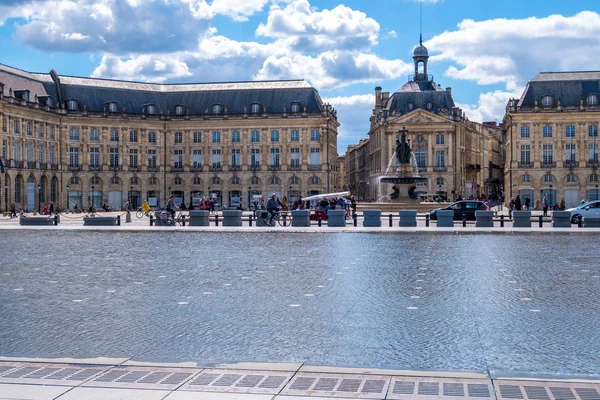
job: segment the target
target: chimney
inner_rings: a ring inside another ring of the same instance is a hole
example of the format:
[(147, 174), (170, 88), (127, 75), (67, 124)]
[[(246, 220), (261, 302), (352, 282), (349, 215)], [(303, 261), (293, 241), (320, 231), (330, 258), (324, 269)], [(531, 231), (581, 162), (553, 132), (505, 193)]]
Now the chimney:
[(376, 94), (375, 104), (376, 108), (381, 108), (382, 104), (381, 99), (381, 93), (382, 89), (380, 86), (376, 86), (378, 87), (375, 87), (375, 96)]
[(447, 87), (446, 89), (446, 93), (450, 98), (452, 95), (451, 91), (451, 87)]

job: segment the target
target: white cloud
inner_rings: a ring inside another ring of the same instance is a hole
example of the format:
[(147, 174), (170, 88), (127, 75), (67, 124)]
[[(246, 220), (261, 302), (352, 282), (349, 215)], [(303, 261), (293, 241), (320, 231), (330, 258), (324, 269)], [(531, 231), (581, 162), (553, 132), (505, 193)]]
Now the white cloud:
[(349, 145), (358, 143), (360, 139), (368, 136), (369, 119), (375, 104), (375, 97), (372, 93), (363, 95), (356, 95), (344, 97), (332, 97), (330, 98), (324, 97), (323, 101), (334, 106), (338, 113), (338, 120), (341, 124), (338, 130), (338, 153), (344, 154)]
[(495, 19), (478, 22), (471, 20), (465, 20), (460, 23), (457, 30), (440, 34), (425, 43), (431, 53), (438, 52), (431, 61), (449, 61), (454, 64), (447, 69), (446, 75), (456, 79), (472, 80), (482, 85), (504, 83), (509, 91), (521, 86), (541, 70), (549, 71), (566, 70), (587, 70), (600, 68), (600, 59), (596, 56), (600, 51), (600, 15), (594, 12), (584, 11), (570, 17), (559, 15), (553, 15), (542, 18), (533, 17), (524, 19)]
[(211, 7), (212, 11), (217, 14), (227, 15), (235, 21), (244, 21), (248, 20), (248, 17), (262, 10), (269, 0), (246, 0), (242, 1), (236, 0), (213, 0)]
[(336, 49), (343, 50), (369, 49), (377, 44), (380, 26), (374, 19), (367, 17), (365, 13), (340, 5), (331, 10), (318, 11), (310, 6), (308, 0), (290, 0), (283, 9), (278, 2), (271, 6), (266, 24), (261, 23), (255, 33), (261, 36), (288, 40), (290, 47), (294, 50), (306, 53), (312, 53)]
[(153, 82), (163, 82), (168, 79), (176, 78), (179, 79), (191, 75), (190, 71), (186, 64), (173, 58), (168, 56), (162, 57), (154, 55), (146, 55), (140, 56), (124, 61), (117, 57), (109, 55), (104, 55), (101, 60), (99, 66), (92, 72), (92, 77), (99, 77), (128, 80), (139, 80)]
[(510, 98), (520, 97), (523, 88), (519, 88), (515, 91), (509, 92), (499, 90), (491, 92), (480, 93), (477, 105), (462, 104), (457, 102), (457, 106), (463, 109), (467, 116), (470, 120), (478, 122), (495, 121), (500, 122), (505, 112), (505, 108)]

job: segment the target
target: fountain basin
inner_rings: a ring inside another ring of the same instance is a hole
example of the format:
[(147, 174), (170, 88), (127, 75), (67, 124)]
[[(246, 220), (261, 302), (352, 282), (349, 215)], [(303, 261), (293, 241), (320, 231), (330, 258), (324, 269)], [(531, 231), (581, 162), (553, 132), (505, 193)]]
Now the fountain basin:
[(429, 179), (425, 177), (413, 176), (384, 176), (380, 178), (380, 182), (384, 183), (401, 184), (413, 184), (421, 182), (425, 182)]

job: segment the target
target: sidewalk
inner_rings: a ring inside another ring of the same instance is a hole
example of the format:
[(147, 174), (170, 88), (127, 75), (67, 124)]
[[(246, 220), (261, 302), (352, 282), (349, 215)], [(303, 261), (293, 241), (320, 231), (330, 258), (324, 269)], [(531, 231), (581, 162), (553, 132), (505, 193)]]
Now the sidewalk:
[(272, 364), (268, 363), (244, 363), (204, 368), (193, 363), (159, 364), (131, 362), (126, 359), (112, 359), (104, 358), (87, 360), (0, 358), (0, 399), (68, 400), (73, 399), (102, 400), (123, 399), (152, 400), (190, 400), (194, 399), (213, 400), (233, 399), (238, 400), (365, 399), (571, 399), (586, 400), (600, 398), (600, 381), (588, 380), (517, 379), (480, 373), (411, 371), (310, 366), (299, 363)]

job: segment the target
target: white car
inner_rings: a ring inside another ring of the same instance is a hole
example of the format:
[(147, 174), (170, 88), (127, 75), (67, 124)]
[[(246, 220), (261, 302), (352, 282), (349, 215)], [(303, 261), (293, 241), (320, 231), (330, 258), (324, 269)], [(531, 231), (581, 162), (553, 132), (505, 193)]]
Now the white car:
[(594, 200), (596, 201), (591, 201), (580, 205), (576, 207), (565, 210), (571, 212), (571, 223), (577, 223), (583, 218), (590, 216), (600, 216), (600, 200)]

